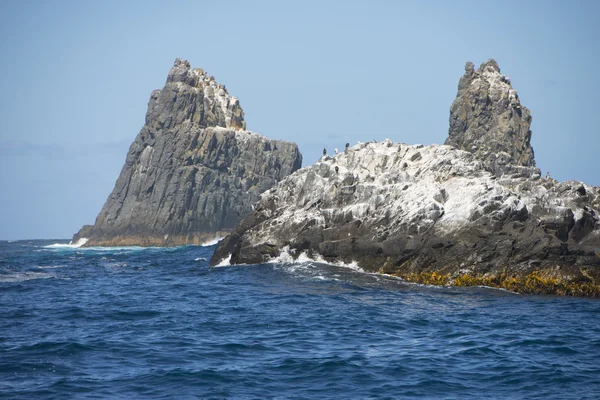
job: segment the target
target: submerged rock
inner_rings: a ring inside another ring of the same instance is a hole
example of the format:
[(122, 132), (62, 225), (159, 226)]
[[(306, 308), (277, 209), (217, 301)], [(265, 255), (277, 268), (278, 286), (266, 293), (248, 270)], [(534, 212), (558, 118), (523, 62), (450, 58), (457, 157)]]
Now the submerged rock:
[(250, 213), (252, 205), (263, 192), (300, 167), (302, 158), (296, 144), (267, 138), (246, 130), (243, 111), (237, 98), (230, 96), (224, 85), (219, 84), (201, 69), (191, 69), (187, 61), (177, 59), (169, 74), (164, 88), (153, 92), (150, 98), (145, 124), (129, 150), (125, 164), (113, 190), (93, 225), (84, 226), (73, 238), (74, 242), (81, 238), (89, 238), (85, 246), (120, 245), (177, 245), (203, 242), (225, 234), (239, 223), (241, 219)]
[[(226, 262), (234, 264), (259, 263), (287, 254), (293, 257), (306, 256), (331, 262), (356, 263), (366, 271), (392, 274), (417, 282), (440, 284), (495, 286), (526, 293), (552, 293), (600, 297), (600, 189), (577, 182), (562, 182), (541, 178), (538, 169), (534, 167), (533, 152), (529, 144), (528, 112), (521, 112), (528, 117), (507, 122), (500, 118), (504, 113), (499, 105), (482, 107), (481, 113), (488, 113), (487, 128), (466, 126), (462, 131), (450, 129), (454, 141), (468, 147), (467, 142), (479, 143), (476, 134), (491, 135), (488, 147), (483, 151), (464, 151), (448, 145), (414, 146), (390, 142), (360, 144), (332, 157), (324, 157), (312, 166), (297, 171), (263, 194), (250, 215), (218, 245), (210, 265)], [(468, 69), (458, 88), (474, 85)], [(524, 139), (515, 141), (516, 135), (503, 130), (506, 124), (520, 128), (515, 131)], [(507, 164), (494, 163), (500, 153), (506, 153)], [(495, 63), (489, 68), (481, 67), (490, 74), (500, 73)], [(517, 100), (509, 97), (505, 105), (512, 108)], [(503, 143), (501, 132), (505, 132), (507, 143)]]

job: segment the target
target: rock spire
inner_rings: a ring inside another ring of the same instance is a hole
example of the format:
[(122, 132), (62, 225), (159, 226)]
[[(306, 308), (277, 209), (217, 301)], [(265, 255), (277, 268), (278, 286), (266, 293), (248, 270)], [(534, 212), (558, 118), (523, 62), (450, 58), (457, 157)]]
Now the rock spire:
[(169, 73), (164, 89), (153, 91), (149, 101), (145, 124), (129, 149), (125, 164), (113, 190), (93, 225), (84, 226), (72, 239), (89, 238), (87, 245), (177, 245), (202, 242), (225, 234), (250, 212), (260, 194), (300, 167), (302, 158), (296, 144), (267, 138), (246, 130), (243, 111), (237, 98), (230, 96), (224, 85), (219, 84), (201, 69), (191, 69), (188, 61), (177, 59)]
[(521, 104), (516, 91), (512, 86), (509, 78), (502, 74), (496, 60), (490, 59), (476, 70), (471, 62), (466, 62), (465, 73), (459, 81), (457, 96), (450, 109), (449, 134), (445, 144), (471, 152), (479, 159), (483, 161), (497, 177), (521, 167), (535, 167), (534, 152), (530, 143), (531, 135), (530, 125), (532, 120), (529, 110)]

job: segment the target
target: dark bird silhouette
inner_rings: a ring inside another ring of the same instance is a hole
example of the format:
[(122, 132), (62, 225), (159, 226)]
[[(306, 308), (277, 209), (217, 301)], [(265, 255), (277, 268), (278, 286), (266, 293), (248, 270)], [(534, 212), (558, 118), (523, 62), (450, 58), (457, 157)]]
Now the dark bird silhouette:
[(338, 173), (339, 171), (339, 167), (337, 166), (335, 166), (335, 172)]
[(325, 147), (323, 150), (323, 156), (327, 155), (327, 150)]
[(345, 149), (346, 151), (349, 147), (349, 143), (346, 143), (345, 145)]

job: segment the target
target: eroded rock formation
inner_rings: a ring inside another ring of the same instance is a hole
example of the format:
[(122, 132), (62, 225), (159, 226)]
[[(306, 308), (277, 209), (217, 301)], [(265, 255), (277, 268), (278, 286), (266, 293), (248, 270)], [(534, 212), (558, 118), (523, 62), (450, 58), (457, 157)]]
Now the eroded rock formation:
[[(458, 97), (452, 106), (450, 141), (466, 151), (448, 145), (414, 146), (390, 142), (360, 144), (332, 157), (325, 156), (312, 166), (296, 172), (262, 195), (252, 214), (218, 245), (210, 263), (258, 263), (287, 254), (296, 257), (302, 255), (331, 262), (356, 263), (366, 271), (393, 274), (412, 281), (439, 284), (495, 286), (526, 293), (552, 293), (600, 297), (600, 188), (573, 181), (560, 183), (550, 178), (541, 178), (538, 169), (534, 167), (533, 152), (529, 143), (529, 112), (521, 106), (494, 62), (490, 61), (475, 72), (468, 63), (467, 74), (461, 80)], [(471, 102), (462, 125), (459, 120), (462, 110)], [(481, 92), (489, 91), (485, 99), (479, 96)]]
[(295, 143), (268, 139), (245, 129), (244, 113), (237, 98), (230, 96), (224, 86), (217, 83), (201, 69), (192, 69), (187, 61), (177, 59), (169, 74), (164, 88), (153, 92), (150, 98), (145, 124), (131, 146), (124, 166), (113, 190), (93, 225), (84, 226), (72, 239), (88, 238), (86, 245), (174, 245), (200, 243), (218, 236), (222, 236), (238, 224), (241, 219), (250, 213), (252, 204), (258, 199), (260, 194), (301, 166), (301, 155)]
[(513, 89), (509, 78), (502, 74), (495, 60), (490, 59), (475, 70), (473, 64), (468, 62), (465, 67), (465, 73), (459, 82), (457, 96), (450, 109), (449, 134), (445, 144), (474, 153), (480, 159), (498, 176), (522, 167), (535, 167), (534, 153), (530, 143), (531, 135), (530, 126), (532, 118), (528, 109), (520, 103), (516, 90)]

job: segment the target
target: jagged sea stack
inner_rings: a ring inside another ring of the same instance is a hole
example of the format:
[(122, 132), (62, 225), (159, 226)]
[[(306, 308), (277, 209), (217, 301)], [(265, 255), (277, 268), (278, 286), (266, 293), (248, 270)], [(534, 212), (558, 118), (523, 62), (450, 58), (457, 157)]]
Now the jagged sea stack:
[(465, 73), (459, 82), (457, 96), (450, 109), (449, 134), (445, 144), (471, 152), (480, 159), (498, 176), (511, 171), (520, 166), (535, 167), (534, 153), (530, 143), (531, 135), (530, 126), (532, 118), (528, 109), (521, 104), (517, 92), (513, 89), (509, 78), (502, 74), (496, 60), (490, 59), (475, 70), (472, 63), (468, 62), (465, 67)]
[(88, 238), (87, 246), (148, 245), (164, 246), (200, 243), (225, 234), (234, 227), (248, 214), (259, 195), (285, 177), (301, 167), (301, 155), (296, 144), (267, 138), (246, 130), (243, 111), (237, 98), (230, 96), (224, 85), (219, 84), (201, 69), (191, 69), (188, 61), (177, 59), (168, 75), (164, 88), (151, 93), (145, 124), (129, 149), (125, 164), (113, 190), (93, 225), (84, 226), (72, 239)]
[[(312, 166), (299, 170), (262, 195), (253, 212), (216, 247), (211, 263), (259, 263), (283, 255), (294, 257), (302, 255), (331, 262), (356, 263), (366, 271), (392, 274), (410, 281), (446, 285), (482, 285), (499, 287), (521, 293), (548, 293), (600, 297), (600, 188), (573, 181), (561, 183), (540, 177), (529, 142), (529, 114), (519, 103), (495, 62), (489, 61), (477, 72), (470, 67), (461, 82), (458, 96), (452, 107), (451, 128), (452, 142), (466, 151), (447, 145), (407, 145), (389, 141), (359, 144), (331, 157), (324, 157)], [(466, 113), (463, 123), (454, 119), (461, 116), (460, 109)]]

